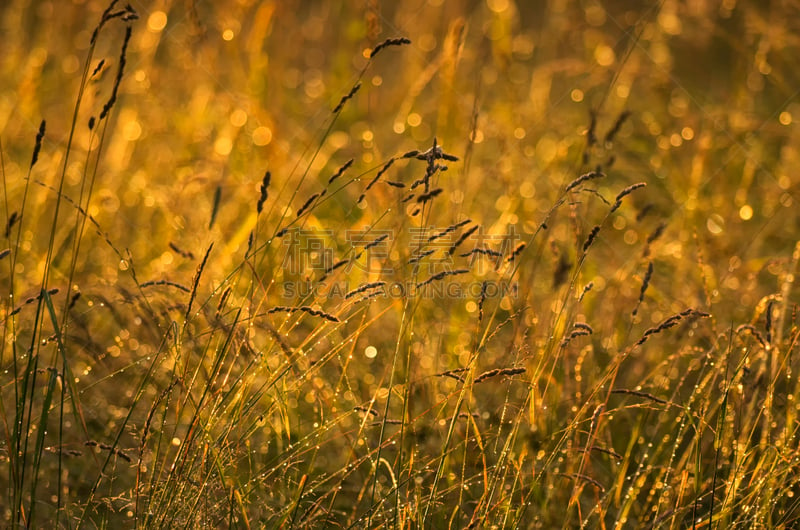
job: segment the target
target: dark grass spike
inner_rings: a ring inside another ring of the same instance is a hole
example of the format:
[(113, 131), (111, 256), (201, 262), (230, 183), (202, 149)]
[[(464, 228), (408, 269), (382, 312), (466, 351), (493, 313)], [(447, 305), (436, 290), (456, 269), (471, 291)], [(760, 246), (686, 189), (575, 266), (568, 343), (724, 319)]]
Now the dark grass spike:
[(387, 234), (385, 234), (381, 236), (372, 241), (365, 246), (364, 245), (364, 250), (368, 250), (376, 246), (388, 238), (390, 236)]
[(417, 284), (417, 288), (420, 288), (432, 283), (432, 282), (440, 280), (446, 277), (451, 276), (463, 274), (470, 272), (469, 269), (456, 269), (458, 270), (447, 271), (443, 271), (433, 275), (426, 280)]
[(205, 267), (210, 254), (215, 244), (211, 243), (204, 255), (202, 261), (198, 267), (194, 278), (189, 301), (186, 310), (184, 320), (184, 329), (188, 323), (191, 311), (197, 292), (201, 275)]
[(593, 329), (589, 324), (582, 322), (577, 322), (573, 324), (573, 328), (578, 329), (586, 330), (587, 331), (591, 334), (595, 331)]
[(328, 179), (328, 184), (332, 183), (342, 175), (348, 169), (353, 165), (354, 159), (350, 159), (336, 171), (336, 173)]
[(379, 52), (388, 47), (392, 46), (396, 46), (407, 45), (411, 43), (410, 39), (403, 37), (399, 38), (390, 38), (377, 45), (371, 52), (369, 58), (371, 59), (375, 57)]
[(436, 143), (436, 139), (434, 139), (434, 146), (423, 152), (414, 151), (407, 153), (404, 157), (412, 153), (414, 158), (424, 161), (433, 161), (441, 159), (453, 162), (459, 161), (459, 158), (455, 156), (444, 152), (441, 147)]
[(524, 243), (520, 243), (511, 254), (508, 258), (506, 262), (510, 262), (516, 259), (522, 251), (526, 248), (526, 244)]
[(495, 258), (502, 257), (503, 254), (501, 252), (486, 248), (475, 248), (468, 252), (463, 253), (458, 255), (461, 257), (468, 257), (474, 255), (483, 255)]
[(355, 406), (354, 410), (359, 412), (363, 412), (370, 415), (374, 417), (376, 417), (380, 414), (374, 409), (368, 408), (360, 406)]
[(167, 280), (152, 280), (139, 284), (139, 288), (145, 288), (153, 286), (168, 286), (173, 287), (189, 294), (191, 291), (190, 289), (178, 283)]
[(450, 370), (436, 374), (435, 373), (435, 377), (448, 377), (456, 380), (463, 383), (465, 379), (459, 375), (457, 375), (467, 371), (467, 368), (458, 368), (456, 369)]
[(88, 121), (88, 128), (91, 132), (93, 130), (96, 122), (96, 118), (93, 116), (91, 116)]
[(449, 249), (448, 252), (449, 255), (453, 255), (459, 246), (468, 238), (477, 231), (480, 225), (476, 225), (462, 233), (461, 235), (453, 244)]
[(645, 187), (647, 184), (643, 182), (639, 182), (623, 189), (617, 196), (615, 200), (614, 204), (611, 209), (611, 214), (615, 211), (621, 206), (623, 198), (638, 189)]
[(174, 251), (183, 257), (187, 259), (193, 260), (196, 258), (192, 252), (183, 250), (177, 246), (174, 242), (170, 242), (168, 245), (170, 249)]
[(585, 296), (586, 294), (592, 290), (594, 286), (594, 282), (590, 281), (584, 288), (581, 293), (579, 297), (579, 302), (581, 302)]
[(401, 420), (389, 419), (384, 419), (383, 421), (375, 422), (374, 422), (370, 425), (374, 427), (378, 426), (382, 426), (383, 424), (390, 425), (402, 425), (405, 423)]
[(385, 294), (386, 293), (382, 290), (378, 290), (360, 297), (356, 302), (356, 303), (360, 303)]
[(667, 318), (658, 325), (650, 328), (645, 331), (643, 335), (635, 344), (635, 346), (639, 346), (643, 344), (653, 335), (671, 328), (679, 324), (681, 320), (689, 316), (704, 318), (709, 318), (711, 314), (690, 308), (680, 313), (671, 316)]
[(635, 218), (636, 222), (640, 222), (643, 219), (654, 209), (654, 205), (651, 203), (647, 203), (649, 204), (646, 204), (640, 209)]
[(255, 233), (252, 229), (249, 233), (248, 238), (248, 242), (247, 249), (244, 256), (248, 256), (253, 247), (255, 237)]
[(553, 272), (552, 287), (554, 289), (566, 282), (569, 272), (573, 265), (573, 264), (564, 253), (561, 253), (557, 264)]
[(89, 447), (96, 447), (102, 450), (109, 451), (110, 453), (115, 455), (130, 463), (132, 462), (132, 458), (126, 454), (121, 450), (107, 444), (101, 443), (91, 440), (88, 441), (84, 444)]
[(597, 143), (596, 131), (597, 119), (597, 115), (595, 111), (591, 109), (590, 114), (590, 123), (586, 133), (587, 139), (587, 147), (591, 147)]
[(345, 265), (350, 261), (345, 259), (344, 259), (335, 263), (329, 267), (325, 269), (324, 273), (326, 275), (335, 270)]
[(566, 337), (562, 341), (560, 346), (563, 348), (567, 346), (572, 340), (578, 337), (591, 335), (591, 332), (584, 329), (575, 329)]
[(451, 233), (456, 230), (470, 223), (471, 219), (468, 218), (460, 222), (451, 225), (442, 231), (435, 234), (429, 237), (428, 242), (432, 242)]
[(215, 190), (214, 195), (210, 220), (208, 228), (209, 230), (213, 227), (219, 208), (221, 201), (222, 191), (222, 187), (218, 185)]
[(412, 158), (416, 158), (418, 154), (419, 156), (420, 151), (418, 150), (413, 150), (407, 152), (400, 157), (400, 158), (405, 159)]
[[(613, 457), (617, 460), (622, 460), (622, 455), (612, 450), (605, 448), (596, 446), (592, 446), (587, 449), (592, 452), (599, 452)], [(579, 448), (578, 447), (577, 451), (585, 452), (585, 449)]]
[(107, 21), (111, 19), (111, 15), (115, 6), (119, 0), (112, 0), (101, 16), (101, 20), (95, 28), (92, 35), (91, 40), (91, 45), (95, 43), (100, 31)]
[(105, 59), (101, 59), (93, 70), (90, 76), (90, 78), (94, 78), (103, 67), (105, 64)]
[(417, 197), (417, 203), (422, 204), (427, 202), (434, 198), (443, 192), (443, 188), (437, 188), (432, 190)]
[(362, 285), (356, 289), (346, 293), (344, 299), (349, 299), (368, 290), (376, 288), (385, 286), (385, 281), (379, 281), (377, 282), (368, 283)]
[(5, 237), (7, 240), (10, 236), (11, 231), (13, 227), (21, 218), (17, 211), (11, 213), (8, 219), (5, 233)]
[(647, 238), (644, 247), (643, 251), (643, 255), (645, 258), (649, 257), (651, 252), (650, 248), (652, 243), (661, 237), (666, 227), (666, 224), (662, 222)]
[(766, 348), (767, 343), (764, 338), (756, 328), (752, 325), (744, 324), (739, 326), (735, 329), (735, 333), (738, 335), (744, 331), (748, 331), (751, 335), (755, 337), (762, 347)]
[(625, 389), (615, 389), (611, 390), (611, 394), (631, 395), (644, 398), (660, 404), (669, 405), (669, 402), (663, 399), (657, 397), (649, 393), (640, 391)]
[(261, 182), (260, 189), (260, 195), (259, 199), (257, 203), (257, 214), (260, 214), (262, 212), (264, 203), (268, 197), (268, 187), (270, 183), (271, 177), (271, 172), (267, 170)]
[(46, 121), (42, 120), (38, 131), (36, 136), (34, 148), (30, 165), (31, 170), (38, 160), (38, 158), (45, 132), (46, 125)]
[(119, 17), (123, 22), (129, 22), (138, 19), (138, 13), (128, 4), (123, 10), (113, 11), (114, 7), (118, 2), (118, 0), (112, 0), (112, 1), (103, 13), (101, 20), (94, 30), (91, 39), (91, 44), (94, 45), (98, 36), (100, 31), (106, 22)]
[(333, 114), (338, 114), (342, 109), (348, 100), (352, 99), (361, 87), (361, 83), (357, 82), (351, 89), (348, 94), (342, 97), (337, 105), (333, 110)]
[[(10, 312), (6, 318), (13, 316), (19, 313), (26, 306), (34, 303), (42, 299), (43, 294), (39, 294), (38, 296), (34, 297), (27, 298), (22, 304)], [(47, 294), (51, 297), (55, 295), (59, 292), (59, 288), (52, 288), (47, 291)]]
[(389, 181), (385, 181), (386, 184), (392, 187), (399, 188), (405, 188), (406, 186), (405, 184), (401, 182)]
[(229, 286), (223, 291), (216, 309), (216, 315), (218, 316), (224, 309), (226, 305), (232, 291), (232, 288)]
[(296, 216), (298, 218), (306, 212), (312, 204), (320, 195), (320, 193), (315, 193), (307, 199), (303, 205), (299, 209)]
[(81, 297), (82, 295), (80, 291), (74, 293), (70, 300), (69, 304), (67, 308), (67, 312), (73, 309), (78, 301)]
[(587, 252), (600, 230), (600, 225), (595, 225), (591, 231), (585, 242), (583, 246), (583, 253)]
[(426, 257), (429, 256), (435, 252), (435, 249), (431, 249), (426, 251), (421, 252), (416, 256), (409, 259), (408, 263), (411, 264), (417, 263)]
[(500, 376), (512, 376), (527, 372), (525, 368), (496, 368), (483, 373), (477, 377), (474, 381), (475, 385), (476, 384), (480, 383), (490, 378)]
[(414, 193), (410, 193), (409, 195), (402, 199), (401, 203), (406, 203), (414, 199), (415, 198), (415, 194)]
[(308, 306), (276, 306), (267, 311), (267, 314), (272, 314), (280, 312), (294, 313), (299, 311), (304, 312), (313, 316), (318, 316), (332, 322), (341, 322), (338, 318), (330, 314), (312, 308)]
[(568, 192), (575, 188), (584, 182), (595, 179), (604, 177), (606, 176), (603, 172), (599, 171), (591, 171), (581, 175), (574, 180), (566, 186), (565, 192)]
[(649, 235), (646, 241), (648, 245), (652, 243), (662, 236), (664, 231), (666, 227), (666, 223), (660, 223), (658, 227)]
[(650, 282), (653, 272), (654, 268), (652, 260), (650, 261), (641, 286), (639, 296), (635, 307), (632, 312), (632, 316), (636, 316), (638, 312), (640, 306), (644, 299), (645, 294)]
[(484, 280), (481, 285), (481, 290), (480, 294), (478, 308), (479, 312), (479, 316), (478, 323), (482, 322), (484, 314), (483, 310), (487, 295), (487, 291), (488, 281)]
[(612, 143), (614, 138), (621, 128), (624, 123), (631, 116), (631, 112), (626, 110), (621, 113), (611, 128), (606, 134), (604, 139), (604, 143), (608, 144)]
[(376, 175), (366, 187), (365, 191), (369, 191), (371, 188), (380, 178), (395, 162), (395, 158), (390, 158), (378, 172)]
[(774, 299), (768, 302), (765, 312), (765, 333), (767, 345), (772, 343), (772, 311), (775, 303)]
[(111, 96), (104, 106), (99, 116), (99, 120), (104, 119), (115, 103), (117, 98), (119, 87), (121, 83), (126, 63), (126, 57), (127, 49), (132, 33), (132, 29), (129, 24), (126, 28), (126, 32), (121, 51), (119, 60), (119, 64), (116, 78), (112, 90)]

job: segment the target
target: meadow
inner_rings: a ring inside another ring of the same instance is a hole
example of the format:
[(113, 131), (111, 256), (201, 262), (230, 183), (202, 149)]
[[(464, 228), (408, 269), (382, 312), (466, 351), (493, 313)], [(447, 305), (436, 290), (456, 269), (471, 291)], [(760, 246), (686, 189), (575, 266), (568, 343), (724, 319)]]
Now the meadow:
[(0, 84), (0, 162), (4, 238), (0, 245), (2, 340), (0, 351), (0, 522), (8, 528), (795, 528), (800, 522), (800, 395), (796, 274), (800, 258), (797, 169), (800, 158), (800, 5), (795, 1), (680, 0), (602, 2), (597, 0), (205, 1), (8, 0), (0, 8), (3, 37)]

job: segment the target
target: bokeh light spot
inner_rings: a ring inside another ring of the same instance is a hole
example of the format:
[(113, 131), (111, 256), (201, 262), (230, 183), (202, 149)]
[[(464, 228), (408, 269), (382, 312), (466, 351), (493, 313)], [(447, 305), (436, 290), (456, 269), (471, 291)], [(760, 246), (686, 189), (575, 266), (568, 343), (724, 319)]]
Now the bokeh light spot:
[(158, 32), (162, 31), (165, 27), (167, 23), (167, 15), (162, 11), (159, 10), (152, 12), (148, 18), (147, 25), (148, 29), (153, 32)]

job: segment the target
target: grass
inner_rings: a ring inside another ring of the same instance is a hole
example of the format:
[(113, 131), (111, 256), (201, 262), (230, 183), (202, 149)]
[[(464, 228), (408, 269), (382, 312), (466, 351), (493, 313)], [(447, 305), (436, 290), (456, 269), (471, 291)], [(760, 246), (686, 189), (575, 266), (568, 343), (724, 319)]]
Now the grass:
[(0, 10), (6, 46), (0, 95), (0, 145), (5, 242), (0, 247), (3, 312), (0, 460), (5, 468), (0, 516), (9, 527), (446, 528), (792, 528), (800, 518), (799, 481), (796, 274), (800, 253), (796, 237), (797, 85), (797, 6), (705, 1), (628, 6), (499, 0), (469, 4), (406, 1), (393, 5), (319, 2), (105, 3), (11, 2)]

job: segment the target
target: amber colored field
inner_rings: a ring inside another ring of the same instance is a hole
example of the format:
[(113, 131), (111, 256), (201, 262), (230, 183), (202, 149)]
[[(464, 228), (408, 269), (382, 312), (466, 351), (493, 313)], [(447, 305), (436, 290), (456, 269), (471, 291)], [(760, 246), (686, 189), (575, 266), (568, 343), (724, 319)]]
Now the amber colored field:
[(520, 0), (207, 1), (7, 0), (0, 6), (0, 168), (2, 175), (0, 405), (0, 526), (12, 528), (794, 528), (800, 525), (800, 369), (797, 276), (800, 145), (800, 5), (797, 1), (713, 0), (612, 1)]

